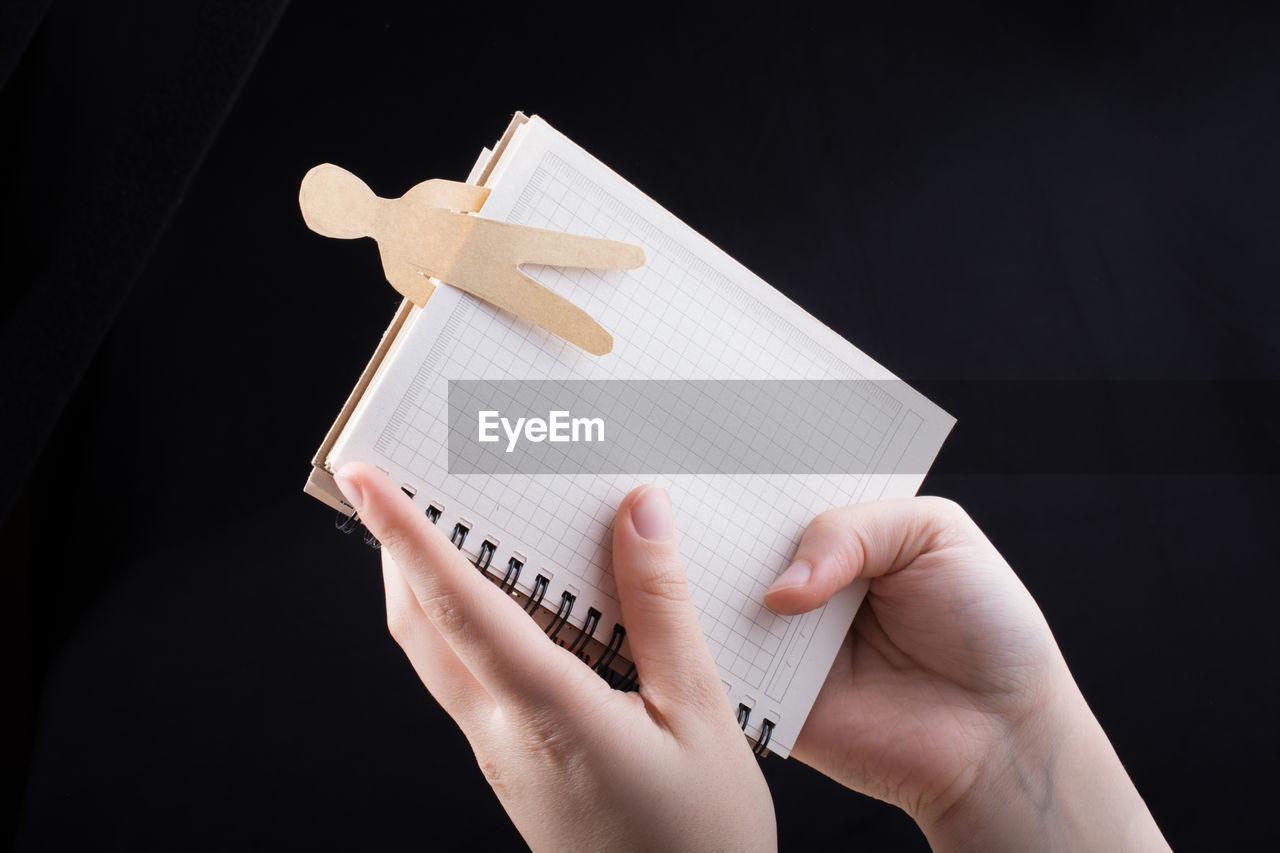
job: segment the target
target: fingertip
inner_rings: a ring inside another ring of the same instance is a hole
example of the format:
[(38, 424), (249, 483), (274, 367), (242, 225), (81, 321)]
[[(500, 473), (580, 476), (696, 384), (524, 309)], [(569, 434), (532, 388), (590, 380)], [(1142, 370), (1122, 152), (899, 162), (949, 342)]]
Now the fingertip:
[(670, 497), (666, 490), (656, 486), (649, 486), (639, 491), (631, 502), (629, 510), (632, 524), (637, 534), (643, 539), (650, 542), (663, 542), (670, 539), (674, 531), (674, 518)]
[(358, 511), (364, 506), (364, 494), (360, 476), (361, 463), (345, 463), (334, 475), (334, 480), (349, 505)]
[(638, 497), (644, 492), (653, 486), (651, 484), (642, 484), (634, 488), (619, 502), (618, 509), (619, 516), (629, 515), (631, 506)]
[(809, 561), (802, 559), (797, 559), (791, 563), (770, 587), (769, 592), (777, 592), (794, 589), (801, 589), (807, 586), (812, 579), (813, 567)]
[(764, 595), (764, 603), (771, 609), (783, 615), (793, 615), (811, 610), (824, 603), (824, 597), (816, 582), (817, 578), (812, 562), (799, 557), (782, 573)]
[(361, 519), (367, 524), (384, 524), (408, 511), (412, 503), (405, 492), (394, 484), (388, 475), (380, 469), (363, 462), (347, 462), (334, 473), (334, 480), (349, 504), (361, 514)]
[(810, 595), (804, 590), (794, 589), (777, 590), (767, 590), (763, 597), (764, 603), (770, 610), (781, 615), (797, 615), (812, 610), (817, 606)]
[(374, 468), (366, 463), (357, 461), (349, 461), (340, 466), (335, 474), (335, 477), (345, 477), (353, 479), (362, 479), (368, 472), (379, 470)]

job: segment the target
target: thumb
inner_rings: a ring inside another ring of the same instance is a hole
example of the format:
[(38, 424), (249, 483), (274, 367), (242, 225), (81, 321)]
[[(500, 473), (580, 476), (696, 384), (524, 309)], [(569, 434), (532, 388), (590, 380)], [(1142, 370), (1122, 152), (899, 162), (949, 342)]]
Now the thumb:
[(806, 528), (793, 561), (764, 595), (766, 605), (780, 614), (802, 613), (822, 606), (840, 590), (858, 578), (875, 578), (899, 571), (927, 553), (941, 549), (950, 543), (982, 535), (963, 509), (951, 501), (930, 496), (855, 505), (827, 511), (817, 516)]
[(699, 713), (714, 707), (718, 712), (726, 701), (720, 678), (701, 629), (678, 550), (670, 499), (666, 491), (656, 486), (643, 486), (630, 493), (620, 504), (614, 526), (612, 559), (622, 614), (643, 697), (672, 722), (688, 711)]

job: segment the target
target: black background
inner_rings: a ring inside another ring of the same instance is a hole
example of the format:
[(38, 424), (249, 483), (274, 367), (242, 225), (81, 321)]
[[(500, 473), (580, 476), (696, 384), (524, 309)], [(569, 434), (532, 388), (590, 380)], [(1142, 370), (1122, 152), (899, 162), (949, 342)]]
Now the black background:
[[(386, 632), (376, 555), (330, 528), (331, 512), (300, 493), (309, 460), (396, 305), (370, 242), (335, 243), (306, 232), (295, 203), (299, 178), (315, 162), (339, 162), (390, 196), (427, 177), (462, 177), (516, 108), (538, 113), (890, 369), (930, 394), (960, 420), (922, 491), (958, 499), (1004, 552), (1042, 606), (1079, 682), (1174, 848), (1202, 849), (1276, 840), (1271, 805), (1277, 709), (1275, 380), (1280, 380), (1280, 39), (1276, 14), (1238, 13), (1217, 4), (893, 4), (810, 14), (797, 8), (702, 18), (639, 6), (574, 15), (401, 3), (294, 4), (276, 21), (280, 4), (15, 4), (3, 99), (5, 297), (5, 605), (8, 825), (23, 849), (385, 848), (449, 843), (520, 844), (451, 721), (435, 706)], [(799, 763), (766, 760), (783, 843), (923, 850), (924, 839), (900, 811), (843, 790)]]

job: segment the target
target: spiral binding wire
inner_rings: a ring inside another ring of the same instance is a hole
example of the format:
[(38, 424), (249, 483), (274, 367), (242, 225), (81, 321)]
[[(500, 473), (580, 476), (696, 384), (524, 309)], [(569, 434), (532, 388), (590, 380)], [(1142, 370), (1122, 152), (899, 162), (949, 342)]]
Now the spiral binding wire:
[(482, 544), (480, 551), (475, 562), (476, 568), (483, 573), (487, 571), (491, 562), (496, 549), (496, 544), (490, 540), (486, 539)]
[(567, 647), (570, 652), (581, 659), (584, 655), (587, 645), (594, 635), (602, 615), (600, 611), (594, 608), (588, 608), (588, 615), (573, 644)]
[(541, 604), (549, 585), (549, 579), (542, 574), (538, 574), (535, 580), (534, 587), (530, 594), (528, 603), (524, 610), (531, 615)]
[(595, 667), (595, 671), (602, 676), (611, 671), (610, 666), (620, 650), (626, 632), (623, 626), (615, 624), (610, 640)]
[(553, 642), (557, 640), (559, 634), (570, 617), (577, 597), (566, 591), (562, 595), (558, 608), (552, 620), (546, 628), (547, 635)]
[(516, 583), (519, 578), (523, 566), (523, 562), (514, 556), (509, 559), (507, 569), (498, 587), (509, 594), (514, 592)]
[[(600, 657), (593, 665), (586, 657), (586, 649), (598, 629), (602, 613), (594, 607), (588, 607), (587, 615), (572, 642), (559, 639), (559, 635), (569, 622), (576, 600), (574, 593), (564, 591), (555, 612), (545, 628), (546, 635), (583, 660), (614, 689), (626, 692), (638, 689), (637, 671), (633, 662), (623, 674), (612, 668), (626, 635), (625, 627), (616, 623)], [(482, 543), (474, 563), (478, 571), (490, 578), (507, 594), (514, 595), (524, 564), (523, 560), (515, 556), (510, 557), (501, 578), (488, 575), (497, 550), (497, 543), (487, 537)], [(365, 543), (376, 550), (381, 544), (359, 520), (357, 512), (349, 515), (338, 511), (334, 523), (336, 529), (347, 534), (359, 531)], [(523, 609), (532, 616), (541, 607), (550, 586), (550, 578), (539, 572)], [(766, 718), (762, 721), (760, 737), (751, 740), (753, 753), (760, 759), (769, 755), (769, 746), (776, 723)], [(451, 532), (450, 540), (460, 551), (471, 529), (469, 523), (457, 522)], [(753, 708), (740, 702), (737, 711), (737, 722), (745, 734)], [(431, 523), (438, 524), (443, 512), (437, 504), (429, 504), (424, 512)], [(402, 486), (406, 494), (414, 498), (415, 492)]]
[[(769, 754), (768, 747), (775, 726), (775, 722), (766, 718), (762, 723), (761, 733), (758, 739), (754, 740), (753, 747), (753, 753), (759, 758), (764, 758)], [(752, 708), (744, 703), (739, 702), (737, 713), (737, 721), (741, 729), (746, 732)], [(752, 740), (748, 735), (748, 741)]]
[(762, 724), (761, 734), (754, 747), (753, 752), (759, 758), (765, 757), (769, 754), (768, 747), (775, 725), (773, 721), (765, 719)]
[(616, 689), (624, 692), (628, 692), (638, 688), (636, 667), (633, 662), (620, 680), (618, 684), (612, 685)]
[[(613, 688), (622, 691), (632, 691), (638, 688), (636, 669), (632, 663), (624, 674), (611, 667), (617, 659), (626, 634), (624, 626), (615, 624), (598, 660), (592, 662), (586, 653), (599, 628), (602, 612), (594, 607), (589, 607), (585, 618), (576, 633), (563, 640), (560, 635), (569, 623), (578, 596), (565, 590), (545, 630), (547, 636), (581, 659)], [(521, 557), (510, 556), (500, 578), (490, 573), (499, 543), (487, 537), (482, 543), (474, 561), (475, 568), (495, 583), (502, 591), (513, 596), (519, 594), (516, 587), (525, 564)], [(335, 528), (347, 535), (359, 531), (366, 545), (378, 550), (382, 545), (360, 521), (358, 513), (346, 514), (339, 510), (334, 521)], [(523, 608), (532, 616), (542, 607), (550, 586), (550, 577), (538, 572)], [(450, 533), (450, 542), (461, 550), (471, 531), (471, 524), (459, 520)], [(444, 509), (436, 503), (427, 504), (424, 514), (432, 524), (438, 524)], [(408, 486), (401, 486), (402, 490), (411, 498), (416, 498), (417, 491)]]

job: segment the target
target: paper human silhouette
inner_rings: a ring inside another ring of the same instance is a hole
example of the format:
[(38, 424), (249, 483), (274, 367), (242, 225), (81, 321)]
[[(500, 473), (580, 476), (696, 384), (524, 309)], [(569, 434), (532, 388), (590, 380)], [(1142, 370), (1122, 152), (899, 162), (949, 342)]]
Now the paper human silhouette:
[(373, 237), (378, 243), (386, 277), (396, 290), (417, 305), (424, 305), (434, 288), (428, 278), (435, 278), (527, 320), (597, 356), (612, 350), (612, 336), (583, 310), (520, 271), (520, 264), (631, 270), (644, 264), (644, 250), (630, 244), (496, 221), (475, 215), (487, 197), (489, 189), (445, 180), (430, 180), (416, 185), (398, 199), (380, 198), (353, 173), (329, 163), (309, 169), (301, 184), (299, 202), (306, 225), (319, 234), (340, 239)]

